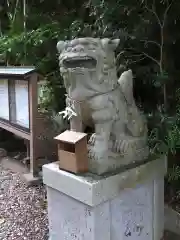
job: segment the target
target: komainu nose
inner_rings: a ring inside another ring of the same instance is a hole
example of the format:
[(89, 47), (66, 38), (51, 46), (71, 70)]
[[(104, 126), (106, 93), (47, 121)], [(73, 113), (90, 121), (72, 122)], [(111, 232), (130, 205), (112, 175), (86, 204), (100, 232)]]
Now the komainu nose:
[(75, 52), (84, 52), (84, 47), (82, 45), (78, 45), (74, 47), (73, 47), (72, 51)]

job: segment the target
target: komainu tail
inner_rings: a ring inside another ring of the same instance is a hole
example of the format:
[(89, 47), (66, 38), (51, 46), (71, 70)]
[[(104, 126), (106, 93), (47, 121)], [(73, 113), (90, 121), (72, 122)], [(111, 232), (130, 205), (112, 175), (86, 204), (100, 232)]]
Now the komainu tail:
[(128, 102), (128, 104), (132, 105), (134, 103), (133, 88), (133, 77), (132, 70), (128, 70), (128, 71), (123, 72), (118, 80), (118, 82), (121, 88), (121, 90), (123, 93), (127, 102)]

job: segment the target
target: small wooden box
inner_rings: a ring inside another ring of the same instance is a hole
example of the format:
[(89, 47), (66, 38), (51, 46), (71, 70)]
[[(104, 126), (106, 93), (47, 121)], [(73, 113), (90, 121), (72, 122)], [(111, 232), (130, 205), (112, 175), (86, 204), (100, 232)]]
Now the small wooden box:
[(60, 169), (75, 173), (87, 172), (88, 170), (88, 161), (87, 140), (87, 134), (84, 133), (71, 131), (67, 130), (55, 138), (58, 142), (58, 149), (59, 163)]

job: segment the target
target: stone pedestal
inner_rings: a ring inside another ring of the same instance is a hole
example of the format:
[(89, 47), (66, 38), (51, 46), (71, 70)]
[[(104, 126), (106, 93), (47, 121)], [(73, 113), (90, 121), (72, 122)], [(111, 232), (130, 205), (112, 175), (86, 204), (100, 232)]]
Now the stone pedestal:
[(164, 226), (164, 175), (166, 172), (166, 158), (161, 158), (149, 162), (145, 164), (118, 174), (104, 177), (100, 177), (92, 174), (86, 174), (79, 176), (60, 170), (58, 163), (52, 163), (43, 166), (43, 180), (47, 187), (49, 227), (50, 233), (50, 240), (161, 240), (163, 236)]

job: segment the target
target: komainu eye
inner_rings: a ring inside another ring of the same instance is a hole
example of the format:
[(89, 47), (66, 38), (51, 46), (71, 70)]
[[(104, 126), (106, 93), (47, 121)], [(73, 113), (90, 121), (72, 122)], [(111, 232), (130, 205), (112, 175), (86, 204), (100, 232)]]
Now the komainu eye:
[(65, 51), (69, 52), (70, 50), (71, 52), (72, 46), (68, 44), (67, 44), (65, 48)]
[(70, 52), (72, 48), (71, 47), (67, 47), (65, 50), (68, 52)]

